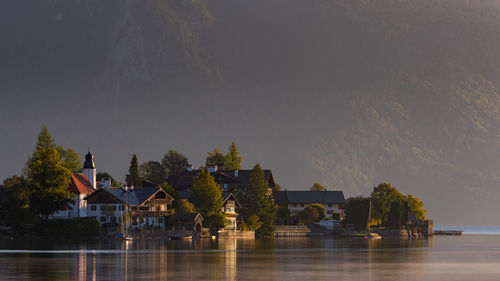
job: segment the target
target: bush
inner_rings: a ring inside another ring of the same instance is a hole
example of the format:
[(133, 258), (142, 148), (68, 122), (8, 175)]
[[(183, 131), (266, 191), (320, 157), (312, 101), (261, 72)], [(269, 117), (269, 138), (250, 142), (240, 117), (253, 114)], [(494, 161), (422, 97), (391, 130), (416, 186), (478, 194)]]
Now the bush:
[(318, 217), (317, 221), (320, 221), (324, 219), (326, 215), (326, 212), (324, 206), (321, 204), (311, 204), (311, 207), (316, 208), (318, 211)]
[(310, 206), (309, 206), (299, 213), (299, 217), (302, 222), (307, 225), (310, 225), (318, 221), (319, 215), (318, 209), (314, 207)]

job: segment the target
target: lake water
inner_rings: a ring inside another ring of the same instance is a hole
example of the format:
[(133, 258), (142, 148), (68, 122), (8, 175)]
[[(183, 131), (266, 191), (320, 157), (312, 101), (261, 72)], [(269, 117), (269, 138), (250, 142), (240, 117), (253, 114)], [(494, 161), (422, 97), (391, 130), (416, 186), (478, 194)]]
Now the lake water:
[[(500, 235), (480, 234), (466, 234), (462, 236), (439, 236), (422, 240), (405, 240), (389, 239), (373, 240), (351, 239), (318, 239), (230, 240), (174, 241), (137, 239), (132, 242), (105, 241), (77, 244), (66, 244), (44, 241), (19, 242), (15, 241), (0, 242), (0, 280), (223, 280), (426, 280), (500, 280)], [(453, 229), (464, 229), (462, 226)]]

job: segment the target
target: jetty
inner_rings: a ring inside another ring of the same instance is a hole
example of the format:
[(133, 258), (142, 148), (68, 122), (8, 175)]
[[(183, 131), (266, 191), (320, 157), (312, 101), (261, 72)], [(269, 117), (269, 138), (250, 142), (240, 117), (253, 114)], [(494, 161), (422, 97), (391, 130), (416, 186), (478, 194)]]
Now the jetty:
[(275, 230), (274, 235), (275, 238), (308, 237), (315, 236), (319, 236), (321, 237), (325, 235), (323, 232), (317, 232), (310, 230), (312, 229), (307, 226), (303, 225), (283, 225), (279, 226), (275, 226)]
[(459, 236), (463, 234), (463, 230), (435, 230), (433, 233), (433, 235), (450, 235)]

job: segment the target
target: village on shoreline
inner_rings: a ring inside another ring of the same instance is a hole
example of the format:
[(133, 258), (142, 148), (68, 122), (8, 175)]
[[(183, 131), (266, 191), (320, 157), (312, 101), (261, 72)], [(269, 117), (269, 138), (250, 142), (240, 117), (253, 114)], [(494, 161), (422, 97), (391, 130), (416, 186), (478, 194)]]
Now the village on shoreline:
[(19, 239), (34, 237), (67, 238), (102, 238), (117, 237), (124, 240), (142, 237), (156, 237), (172, 239), (191, 239), (232, 237), (239, 238), (272, 237), (322, 237), (332, 235), (369, 239), (382, 237), (415, 238), (427, 237), (433, 233), (433, 220), (427, 220), (422, 200), (410, 195), (404, 195), (388, 183), (378, 184), (368, 198), (359, 196), (346, 199), (341, 190), (329, 190), (317, 182), (309, 188), (300, 191), (283, 189), (275, 180), (272, 170), (262, 168), (258, 163), (251, 169), (242, 169), (240, 156), (236, 144), (232, 143), (226, 155), (218, 149), (207, 153), (206, 164), (195, 170), (183, 154), (170, 150), (161, 161), (150, 161), (140, 164), (134, 154), (125, 182), (121, 183), (105, 172), (98, 172), (90, 148), (82, 165), (78, 156), (73, 150), (56, 145), (45, 126), (40, 132), (33, 154), (28, 160), (21, 176), (13, 176), (0, 185), (0, 238)]

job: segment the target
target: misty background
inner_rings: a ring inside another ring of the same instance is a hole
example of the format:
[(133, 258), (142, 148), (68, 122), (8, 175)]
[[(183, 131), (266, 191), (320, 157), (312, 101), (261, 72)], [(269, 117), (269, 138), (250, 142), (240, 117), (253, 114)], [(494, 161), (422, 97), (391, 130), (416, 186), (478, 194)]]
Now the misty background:
[(45, 124), (58, 144), (75, 149), (82, 158), (91, 144), (98, 172), (106, 171), (119, 180), (123, 180), (133, 153), (137, 154), (139, 161), (158, 160), (171, 148), (187, 156), (195, 167), (203, 165), (207, 152), (217, 147), (226, 152), (232, 140), (236, 142), (243, 158), (243, 168), (250, 168), (259, 161), (265, 169), (272, 169), (278, 184), (289, 190), (305, 190), (317, 181), (334, 190), (343, 190), (346, 196), (367, 195), (379, 182), (390, 182), (405, 194), (411, 193), (423, 200), (429, 217), (439, 224), (499, 225), (500, 199), (500, 94), (500, 1), (432, 0), (427, 1), (397, 0), (364, 1), (354, 0), (76, 0), (13, 1), (0, 2), (0, 113), (1, 143), (0, 180), (20, 173), (34, 146), (38, 132)]

